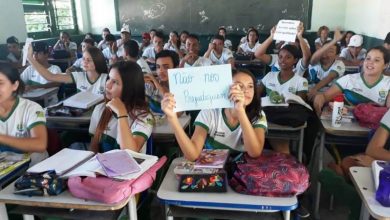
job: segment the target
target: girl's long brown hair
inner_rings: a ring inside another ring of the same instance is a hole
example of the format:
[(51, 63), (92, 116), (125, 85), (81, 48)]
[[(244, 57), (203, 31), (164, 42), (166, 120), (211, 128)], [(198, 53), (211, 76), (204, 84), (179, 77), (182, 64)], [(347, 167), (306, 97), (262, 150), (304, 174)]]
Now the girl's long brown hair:
[[(121, 100), (125, 105), (130, 118), (134, 121), (138, 119), (139, 117), (147, 115), (150, 111), (147, 103), (145, 97), (144, 79), (142, 71), (138, 64), (132, 61), (121, 61), (112, 65), (110, 69), (115, 69), (118, 71), (121, 78), (123, 87), (122, 88)], [(93, 138), (91, 142), (91, 149), (94, 153), (99, 151), (99, 144), (101, 140), (102, 135), (108, 124), (113, 115), (112, 111), (108, 108), (105, 108), (102, 114), (98, 124)], [(106, 97), (105, 102), (106, 104), (109, 100), (108, 101)]]

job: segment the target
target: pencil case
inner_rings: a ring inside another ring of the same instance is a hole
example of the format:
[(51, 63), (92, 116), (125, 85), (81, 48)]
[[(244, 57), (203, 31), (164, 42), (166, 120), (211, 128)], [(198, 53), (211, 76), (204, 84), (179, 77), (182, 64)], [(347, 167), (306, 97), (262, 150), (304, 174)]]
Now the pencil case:
[(181, 192), (226, 192), (226, 173), (225, 171), (221, 169), (221, 172), (216, 173), (202, 174), (188, 174), (180, 175), (178, 191)]

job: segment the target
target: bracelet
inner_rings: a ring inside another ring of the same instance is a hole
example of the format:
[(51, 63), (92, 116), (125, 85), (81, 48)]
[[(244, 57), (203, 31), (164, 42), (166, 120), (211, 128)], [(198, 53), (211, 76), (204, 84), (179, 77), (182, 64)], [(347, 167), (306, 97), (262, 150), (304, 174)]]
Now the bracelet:
[(126, 115), (121, 115), (123, 116), (118, 116), (117, 119), (124, 118), (128, 118), (130, 116)]

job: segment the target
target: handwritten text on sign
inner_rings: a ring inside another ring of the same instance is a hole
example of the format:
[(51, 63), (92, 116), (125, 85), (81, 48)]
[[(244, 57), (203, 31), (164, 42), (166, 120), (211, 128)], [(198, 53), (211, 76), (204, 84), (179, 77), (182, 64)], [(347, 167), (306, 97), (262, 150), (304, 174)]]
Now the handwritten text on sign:
[(274, 36), (274, 40), (276, 40), (288, 42), (295, 42), (297, 31), (298, 31), (297, 28), (299, 25), (300, 21), (296, 20), (280, 20), (277, 25)]
[(168, 70), (170, 92), (174, 95), (176, 102), (175, 112), (190, 110), (208, 109), (217, 108), (232, 108), (233, 104), (229, 99), (229, 89), (232, 82), (231, 67), (230, 63), (225, 65), (220, 65), (199, 67), (172, 69)]

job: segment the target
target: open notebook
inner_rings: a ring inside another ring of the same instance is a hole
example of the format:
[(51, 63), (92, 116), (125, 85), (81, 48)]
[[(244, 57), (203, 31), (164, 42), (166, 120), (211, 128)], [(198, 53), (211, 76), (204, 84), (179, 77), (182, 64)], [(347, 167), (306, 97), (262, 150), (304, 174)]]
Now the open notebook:
[(63, 101), (63, 105), (66, 106), (78, 108), (87, 109), (103, 101), (104, 100), (104, 96), (102, 95), (95, 94), (91, 92), (87, 91), (83, 91), (85, 92), (80, 92), (74, 95)]

